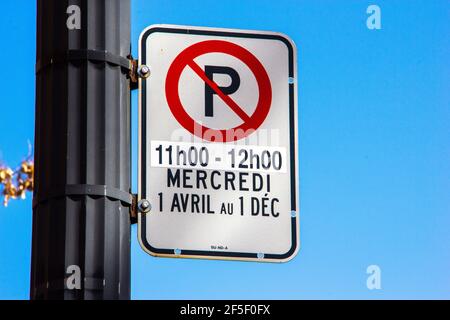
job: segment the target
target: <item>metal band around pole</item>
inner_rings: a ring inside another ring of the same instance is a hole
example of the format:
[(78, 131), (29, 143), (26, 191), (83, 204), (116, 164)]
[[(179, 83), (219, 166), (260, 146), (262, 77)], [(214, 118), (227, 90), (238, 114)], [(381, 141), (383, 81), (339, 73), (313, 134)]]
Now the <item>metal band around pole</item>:
[(60, 187), (56, 187), (49, 191), (45, 193), (47, 195), (44, 197), (37, 197), (33, 198), (33, 208), (40, 203), (47, 201), (50, 199), (66, 196), (78, 196), (82, 195), (97, 196), (102, 196), (122, 201), (130, 205), (132, 204), (132, 195), (129, 193), (116, 188), (109, 187), (105, 185), (76, 184), (71, 184)]
[(106, 62), (118, 66), (120, 66), (128, 70), (132, 68), (130, 60), (128, 58), (117, 55), (107, 51), (102, 50), (82, 49), (72, 49), (52, 56), (41, 59), (36, 63), (36, 73), (37, 73), (51, 65), (70, 62), (68, 61), (87, 60), (101, 62)]

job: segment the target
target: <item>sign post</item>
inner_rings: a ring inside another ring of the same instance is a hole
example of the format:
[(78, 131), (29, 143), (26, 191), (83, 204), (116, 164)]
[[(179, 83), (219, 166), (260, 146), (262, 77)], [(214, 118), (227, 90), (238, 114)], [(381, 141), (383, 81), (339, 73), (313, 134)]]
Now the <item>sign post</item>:
[[(39, 0), (37, 4), (37, 32), (35, 162), (30, 297), (32, 299), (66, 299), (71, 300), (130, 299), (130, 216), (129, 211), (132, 201), (131, 191), (130, 104), (130, 62), (127, 57), (130, 53), (130, 0), (97, 0), (81, 1)], [(79, 16), (74, 28), (69, 28), (67, 22), (73, 9)]]
[(299, 249), (299, 203), (297, 149), (297, 110), (296, 83), (297, 79), (296, 50), (292, 41), (280, 33), (159, 25), (147, 27), (141, 34), (139, 48), (139, 65), (150, 70), (148, 77), (140, 80), (139, 143), (139, 168), (138, 197), (145, 207), (138, 215), (139, 242), (145, 251), (155, 256), (282, 262), (292, 259)]

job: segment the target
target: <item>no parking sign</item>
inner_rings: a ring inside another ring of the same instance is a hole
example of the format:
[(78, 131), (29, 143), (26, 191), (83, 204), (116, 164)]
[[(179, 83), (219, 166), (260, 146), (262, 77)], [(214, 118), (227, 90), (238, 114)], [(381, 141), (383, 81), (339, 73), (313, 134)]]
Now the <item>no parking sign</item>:
[[(230, 137), (234, 140), (240, 139), (253, 132), (251, 129), (255, 130), (261, 125), (268, 113), (271, 103), (271, 86), (269, 78), (264, 68), (258, 59), (250, 52), (243, 47), (228, 41), (220, 40), (206, 40), (194, 44), (188, 47), (180, 53), (172, 63), (168, 71), (165, 85), (167, 101), (172, 113), (181, 125), (193, 134), (197, 134), (194, 129), (196, 123), (200, 128), (199, 137), (214, 141), (218, 137), (223, 137), (223, 141), (228, 142)], [(205, 116), (213, 116), (213, 94), (217, 94), (231, 111), (237, 115), (243, 122), (239, 127), (223, 129), (213, 129), (200, 124), (190, 117), (182, 105), (179, 95), (179, 83), (181, 74), (186, 67), (190, 67), (200, 79), (205, 82)], [(215, 65), (214, 66), (206, 65), (204, 69), (195, 62), (195, 58), (210, 53), (218, 53), (227, 54), (240, 60), (246, 64), (253, 74), (257, 82), (259, 97), (256, 109), (250, 117), (230, 96), (239, 89), (240, 77), (236, 70), (229, 66)], [(230, 76), (231, 84), (227, 87), (220, 87), (214, 82), (213, 78), (214, 74), (225, 74)], [(208, 130), (212, 133), (217, 133), (217, 135), (204, 135)], [(226, 131), (241, 133), (237, 136), (229, 133)]]
[(296, 51), (292, 41), (287, 37), (278, 33), (162, 25), (155, 25), (143, 30), (140, 39), (139, 64), (149, 66), (150, 76), (140, 80), (139, 145), (139, 199), (151, 203), (151, 209), (138, 214), (138, 235), (141, 246), (149, 253), (156, 256), (246, 260), (280, 262), (290, 260), (299, 249), (299, 203), (297, 149)]

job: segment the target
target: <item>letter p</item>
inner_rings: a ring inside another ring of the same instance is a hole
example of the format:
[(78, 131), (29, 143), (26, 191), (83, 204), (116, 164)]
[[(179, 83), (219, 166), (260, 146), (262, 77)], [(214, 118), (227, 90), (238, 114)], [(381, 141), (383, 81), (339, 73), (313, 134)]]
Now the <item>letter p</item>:
[[(231, 79), (231, 84), (226, 87), (217, 87), (224, 93), (222, 94), (228, 95), (232, 94), (237, 91), (240, 85), (240, 79), (239, 75), (236, 70), (230, 67), (222, 66), (213, 66), (205, 65), (205, 74), (212, 82), (213, 80), (214, 74), (224, 74), (228, 75)], [(205, 117), (214, 117), (213, 104), (213, 97), (216, 92), (205, 82)]]

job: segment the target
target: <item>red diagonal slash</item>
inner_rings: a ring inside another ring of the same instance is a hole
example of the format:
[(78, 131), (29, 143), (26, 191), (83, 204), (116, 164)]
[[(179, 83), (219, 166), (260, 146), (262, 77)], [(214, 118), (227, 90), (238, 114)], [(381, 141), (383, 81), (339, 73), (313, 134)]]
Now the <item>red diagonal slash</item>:
[(215, 82), (209, 79), (204, 72), (200, 67), (195, 61), (191, 60), (188, 64), (191, 69), (209, 86), (210, 86), (221, 99), (245, 122), (249, 121), (250, 118), (241, 107), (228, 96), (223, 93)]

